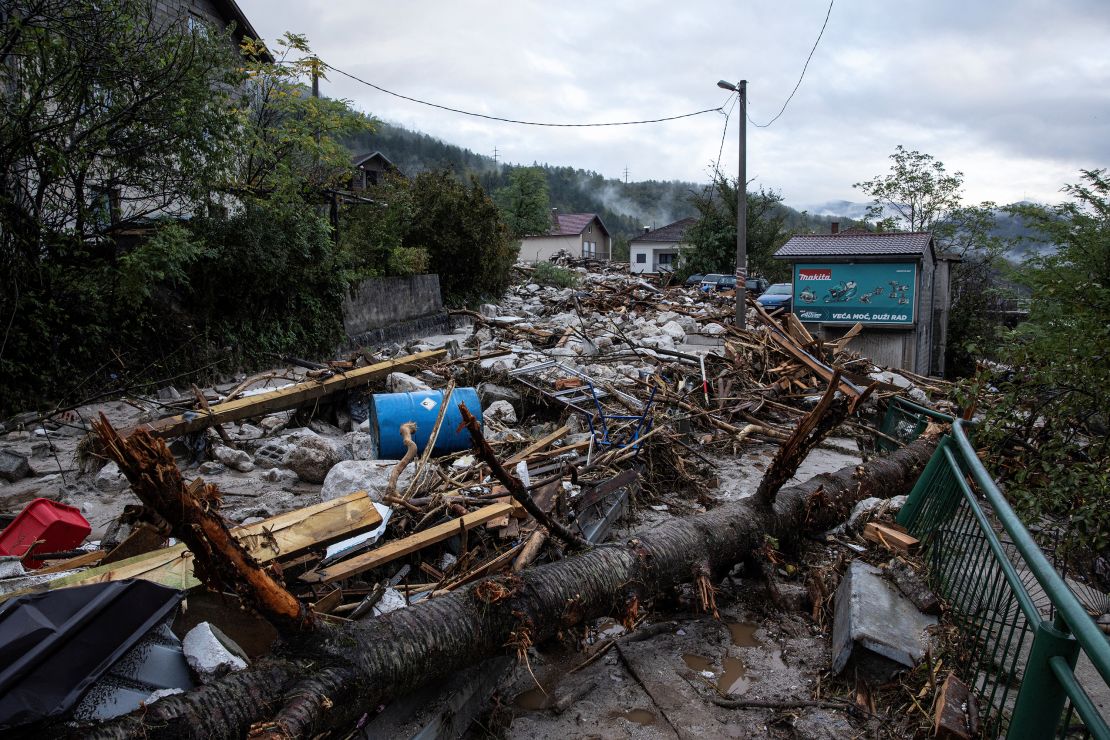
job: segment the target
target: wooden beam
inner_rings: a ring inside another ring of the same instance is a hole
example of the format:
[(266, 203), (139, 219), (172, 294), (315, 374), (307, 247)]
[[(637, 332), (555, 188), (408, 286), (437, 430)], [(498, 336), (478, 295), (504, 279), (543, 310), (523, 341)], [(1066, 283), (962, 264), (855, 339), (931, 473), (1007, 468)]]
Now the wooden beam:
[(496, 503), (401, 539), (390, 542), (378, 548), (323, 569), (306, 573), (299, 578), (303, 581), (310, 583), (329, 583), (351, 577), (380, 566), (428, 546), (448, 539), (458, 534), (461, 526), (469, 530), (490, 520), (509, 513), (516, 505), (515, 503)]
[(535, 442), (506, 460), (503, 464), (506, 466), (513, 466), (537, 452), (545, 448), (556, 440), (568, 434), (569, 432), (569, 426), (564, 426)]
[(862, 534), (865, 539), (881, 545), (889, 550), (903, 554), (911, 554), (915, 552), (919, 544), (919, 540), (910, 535), (887, 526), (873, 522), (868, 522), (865, 526)]
[[(260, 564), (292, 555), (312, 547), (323, 546), (347, 537), (376, 528), (381, 522), (381, 516), (364, 490), (343, 497), (272, 517), (261, 522), (236, 528), (231, 531)], [(192, 554), (182, 543), (54, 580), (45, 586), (48, 590), (88, 583), (96, 583), (138, 578), (185, 590), (200, 584), (193, 574)], [(18, 594), (0, 594), (0, 601)]]
[[(446, 349), (423, 352), (371, 365), (335, 375), (322, 381), (310, 380), (277, 390), (233, 400), (210, 407), (207, 413), (190, 412), (157, 420), (140, 426), (155, 436), (162, 437), (171, 437), (201, 430), (211, 426), (294, 408), (304, 403), (324, 397), (336, 392), (360, 386), (395, 371), (408, 370), (424, 362), (440, 359), (446, 355)], [(125, 437), (134, 429), (120, 433)]]

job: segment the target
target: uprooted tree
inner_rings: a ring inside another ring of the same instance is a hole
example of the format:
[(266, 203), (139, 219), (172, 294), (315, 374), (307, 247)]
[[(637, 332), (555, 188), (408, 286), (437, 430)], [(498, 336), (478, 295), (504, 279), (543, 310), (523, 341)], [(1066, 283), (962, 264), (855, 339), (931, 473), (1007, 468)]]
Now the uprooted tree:
[[(757, 556), (768, 535), (788, 542), (804, 531), (818, 531), (844, 519), (855, 502), (870, 496), (892, 496), (908, 491), (936, 445), (939, 430), (932, 429), (918, 440), (890, 456), (814, 478), (803, 484), (783, 489), (768, 501), (748, 499), (720, 506), (707, 514), (672, 520), (629, 542), (598, 546), (582, 554), (514, 574), (491, 577), (463, 589), (369, 621), (336, 627), (321, 625), (308, 634), (288, 631), (285, 646), (248, 669), (182, 695), (168, 697), (127, 716), (91, 729), (91, 736), (109, 738), (140, 737), (303, 737), (354, 725), (370, 708), (430, 681), (505, 651), (522, 653), (531, 645), (551, 638), (587, 619), (614, 614), (630, 625), (643, 605), (681, 585), (694, 582), (703, 587), (722, 578), (737, 563)], [(139, 431), (127, 439), (121, 468), (140, 496), (174, 459), (163, 441)], [(111, 441), (106, 424), (100, 433)], [(121, 445), (105, 444), (109, 450), (119, 450)]]

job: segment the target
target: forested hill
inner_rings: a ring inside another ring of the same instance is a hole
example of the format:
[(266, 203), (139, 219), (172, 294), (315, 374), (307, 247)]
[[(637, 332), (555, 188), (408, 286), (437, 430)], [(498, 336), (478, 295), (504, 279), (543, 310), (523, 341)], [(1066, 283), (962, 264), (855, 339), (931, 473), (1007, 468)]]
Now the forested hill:
[[(641, 233), (644, 226), (660, 227), (682, 218), (697, 216), (689, 196), (706, 185), (688, 182), (651, 180), (625, 183), (616, 179), (609, 179), (589, 170), (535, 163), (546, 172), (551, 206), (565, 212), (594, 212), (599, 214), (614, 236), (629, 238)], [(494, 162), (493, 158), (445, 142), (425, 134), (378, 121), (375, 133), (362, 135), (346, 142), (352, 153), (361, 154), (380, 151), (406, 174), (411, 175), (430, 170), (447, 169), (460, 175), (476, 175), (488, 193), (508, 183), (508, 175), (514, 165)], [(781, 205), (789, 230), (826, 231), (830, 221), (841, 220), (834, 216), (810, 216)]]

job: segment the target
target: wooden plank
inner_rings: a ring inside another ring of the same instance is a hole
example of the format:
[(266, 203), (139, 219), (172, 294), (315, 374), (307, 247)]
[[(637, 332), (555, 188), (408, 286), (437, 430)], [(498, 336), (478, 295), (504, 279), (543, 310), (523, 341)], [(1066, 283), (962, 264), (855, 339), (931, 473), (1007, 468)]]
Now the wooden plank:
[(565, 425), (564, 426), (535, 442), (506, 460), (503, 464), (506, 468), (512, 467), (533, 454), (545, 448), (556, 440), (569, 434), (569, 427)]
[[(255, 524), (234, 528), (232, 532), (260, 563), (270, 562), (279, 556), (290, 556), (310, 547), (321, 546), (380, 526), (381, 516), (364, 490), (340, 498), (276, 516)], [(183, 590), (196, 587), (200, 583), (193, 575), (192, 554), (182, 543), (61, 578), (46, 585), (47, 590), (77, 585), (140, 578)], [(0, 601), (18, 594), (0, 595)]]
[(121, 543), (104, 557), (101, 563), (105, 565), (118, 562), (134, 556), (139, 555), (159, 549), (166, 541), (167, 537), (146, 524), (138, 524)]
[(168, 417), (139, 426), (125, 433), (141, 428), (158, 437), (171, 437), (204, 429), (215, 424), (220, 424), (294, 408), (306, 402), (324, 397), (336, 392), (359, 386), (395, 371), (411, 369), (420, 363), (440, 359), (446, 355), (446, 349), (423, 352), (371, 365), (333, 376), (322, 381), (310, 380), (284, 388), (211, 406), (207, 413), (188, 412), (184, 414)]
[(460, 532), (460, 521), (467, 530), (510, 512), (516, 503), (496, 503), (401, 539), (393, 541), (373, 550), (320, 570), (308, 572), (299, 578), (307, 583), (329, 583), (351, 577), (417, 551), (425, 547), (449, 539)]
[(868, 522), (865, 526), (862, 534), (865, 539), (879, 544), (890, 550), (904, 554), (911, 554), (918, 548), (919, 540), (907, 534), (874, 522)]
[(95, 550), (65, 560), (55, 561), (44, 567), (33, 571), (32, 575), (42, 575), (54, 573), (95, 564), (101, 561), (108, 553), (103, 550)]

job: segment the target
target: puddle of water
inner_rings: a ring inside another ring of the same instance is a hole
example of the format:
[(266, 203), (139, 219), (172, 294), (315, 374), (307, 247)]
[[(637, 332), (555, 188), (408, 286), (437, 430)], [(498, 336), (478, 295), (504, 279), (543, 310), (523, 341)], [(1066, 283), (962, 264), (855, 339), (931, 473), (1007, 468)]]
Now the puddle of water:
[(622, 718), (640, 725), (645, 726), (655, 725), (656, 717), (651, 711), (635, 708), (624, 711), (614, 711), (608, 716), (611, 718)]
[(683, 654), (682, 658), (688, 668), (707, 678), (717, 676), (717, 689), (724, 695), (739, 695), (745, 693), (756, 679), (747, 675), (747, 668), (741, 659), (730, 657), (722, 658), (723, 669), (718, 677), (712, 662), (706, 657), (694, 654)]
[(723, 661), (723, 672), (718, 681), (717, 687), (720, 692), (726, 695), (740, 695), (747, 692), (755, 678), (747, 677), (747, 669), (743, 661), (737, 658), (725, 657)]
[(755, 647), (761, 645), (760, 641), (755, 638), (754, 634), (759, 628), (757, 624), (743, 623), (730, 623), (727, 625), (730, 632), (733, 645), (743, 647)]
[(537, 687), (521, 693), (516, 696), (513, 701), (514, 706), (524, 709), (537, 711), (547, 709), (552, 701), (550, 693), (546, 693), (541, 688)]
[(709, 672), (714, 672), (713, 665), (711, 661), (706, 657), (694, 654), (683, 654), (682, 657), (688, 668), (698, 673)]

